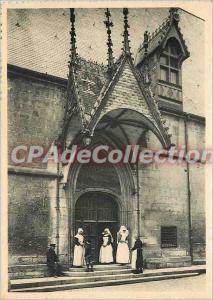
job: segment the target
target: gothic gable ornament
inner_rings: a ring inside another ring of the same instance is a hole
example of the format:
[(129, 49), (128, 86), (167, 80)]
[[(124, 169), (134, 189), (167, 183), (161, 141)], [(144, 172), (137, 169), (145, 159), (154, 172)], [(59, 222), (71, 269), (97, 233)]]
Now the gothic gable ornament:
[(147, 38), (142, 44), (138, 50), (135, 60), (135, 65), (137, 66), (141, 65), (146, 58), (146, 57), (152, 55), (154, 51), (155, 52), (159, 51), (160, 52), (164, 49), (166, 45), (168, 40), (171, 38), (175, 38), (178, 42), (181, 48), (182, 52), (182, 57), (183, 55), (182, 61), (189, 57), (190, 55), (186, 44), (180, 29), (179, 24), (180, 19), (177, 8), (171, 8), (169, 11), (170, 14), (166, 20), (151, 34), (147, 32)]
[[(100, 66), (90, 63), (90, 67), (86, 68), (86, 72), (83, 71), (83, 60), (77, 56), (76, 49), (75, 29), (74, 24), (75, 19), (73, 10), (71, 10), (71, 60), (69, 68), (68, 91), (68, 95), (63, 134), (64, 141), (66, 139), (69, 129), (71, 123), (72, 115), (74, 111), (79, 114), (81, 122), (79, 125), (79, 132), (81, 136), (85, 134), (92, 137), (94, 133), (97, 124), (105, 113), (113, 109), (122, 108), (137, 110), (140, 114), (145, 124), (159, 139), (164, 148), (168, 148), (171, 144), (171, 136), (168, 132), (168, 127), (165, 126), (165, 121), (162, 117), (150, 86), (150, 81), (148, 77), (144, 79), (135, 67), (133, 61), (130, 49), (128, 14), (128, 9), (124, 7), (123, 12), (124, 20), (123, 43), (122, 51), (120, 56), (114, 64), (111, 34), (111, 27), (114, 25), (110, 19), (111, 15), (108, 9), (105, 14), (107, 19), (104, 23), (107, 29), (108, 63), (107, 70)], [(85, 75), (86, 73), (93, 72), (91, 66), (95, 71), (90, 80)], [(103, 79), (98, 83), (94, 81), (94, 93), (91, 89), (93, 88), (93, 79), (97, 74), (97, 80)], [(90, 82), (90, 88), (86, 90), (81, 88), (85, 86), (85, 82)], [(126, 92), (122, 97), (120, 92), (116, 91), (120, 89)], [(145, 40), (148, 42), (147, 35)], [(82, 85), (82, 79), (84, 82)]]

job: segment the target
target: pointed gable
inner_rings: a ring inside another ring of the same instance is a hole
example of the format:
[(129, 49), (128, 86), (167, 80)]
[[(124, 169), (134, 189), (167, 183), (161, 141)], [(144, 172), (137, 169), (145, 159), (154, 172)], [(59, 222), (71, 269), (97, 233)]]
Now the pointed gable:
[(131, 110), (136, 111), (141, 114), (141, 118), (145, 126), (150, 129), (158, 136), (161, 141), (163, 145), (168, 147), (171, 143), (170, 136), (167, 132), (168, 128), (165, 127), (163, 123), (164, 121), (161, 116), (159, 109), (150, 89), (142, 83), (142, 79), (132, 63), (131, 57), (126, 57), (124, 56), (114, 76), (102, 94), (101, 93), (102, 97), (97, 100), (91, 113), (90, 122), (88, 126), (88, 130), (93, 133), (96, 126), (103, 116), (109, 112), (118, 109), (127, 109)]
[(144, 42), (138, 50), (135, 59), (135, 64), (136, 66), (142, 64), (142, 63), (147, 56), (151, 56), (153, 52), (157, 51), (158, 50), (164, 49), (168, 40), (172, 38), (176, 39), (179, 43), (183, 54), (183, 60), (187, 58), (190, 54), (182, 34), (179, 25), (178, 27), (179, 20), (179, 16), (177, 12), (178, 9), (175, 8), (171, 8), (169, 17), (151, 34), (148, 35), (147, 54), (145, 52)]
[(108, 95), (98, 119), (100, 120), (103, 115), (112, 110), (120, 108), (125, 108), (135, 110), (141, 113), (155, 124), (156, 123), (149, 108), (146, 100), (144, 96), (141, 92), (140, 88), (128, 61), (125, 61), (118, 77), (115, 81), (112, 88)]
[[(110, 72), (105, 73), (103, 67), (96, 65), (92, 65), (94, 72), (90, 72), (91, 68), (88, 69), (88, 64), (84, 69), (84, 65), (80, 60), (76, 52), (74, 23), (75, 19), (74, 10), (71, 8), (71, 39), (72, 43), (70, 69), (68, 85), (68, 94), (64, 125), (62, 134), (65, 139), (71, 129), (70, 126), (73, 116), (73, 112), (79, 113), (79, 119), (81, 124), (79, 124), (79, 133), (93, 135), (96, 126), (103, 116), (112, 111), (118, 109), (131, 110), (137, 112), (141, 115), (141, 122), (147, 130), (151, 129), (159, 139), (164, 147), (168, 147), (171, 145), (170, 136), (168, 133), (168, 128), (164, 126), (164, 121), (161, 115), (156, 101), (153, 95), (149, 84), (145, 83), (141, 75), (134, 66), (131, 55), (129, 42), (128, 23), (128, 9), (123, 9), (124, 19), (124, 23), (123, 44), (122, 53), (116, 63), (112, 62), (113, 67)], [(112, 65), (108, 65), (108, 72), (110, 67)], [(99, 76), (94, 77), (95, 74)]]

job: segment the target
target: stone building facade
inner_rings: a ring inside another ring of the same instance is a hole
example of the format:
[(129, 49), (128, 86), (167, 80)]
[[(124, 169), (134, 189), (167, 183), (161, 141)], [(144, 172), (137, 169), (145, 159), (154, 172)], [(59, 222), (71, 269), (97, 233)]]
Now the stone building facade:
[[(205, 164), (199, 161), (191, 165), (185, 161), (177, 164), (131, 164), (113, 165), (43, 163), (39, 158), (30, 163), (14, 164), (11, 159), (11, 150), (18, 145), (40, 145), (48, 149), (53, 143), (64, 149), (69, 149), (73, 144), (82, 145), (86, 138), (90, 140), (90, 147), (96, 145), (108, 145), (113, 149), (121, 149), (126, 145), (140, 145), (149, 149), (169, 149), (173, 144), (177, 147), (184, 146), (188, 149), (205, 149), (205, 123), (203, 103), (203, 49), (197, 45), (202, 45), (204, 21), (180, 9), (147, 9), (125, 10), (113, 9), (111, 14), (104, 9), (78, 10), (31, 10), (10, 10), (8, 14), (8, 73), (9, 183), (9, 266), (28, 265), (45, 262), (45, 253), (49, 243), (56, 243), (61, 261), (68, 265), (72, 264), (73, 248), (73, 237), (77, 227), (81, 226), (92, 240), (95, 256), (98, 257), (99, 242), (98, 237), (105, 227), (109, 227), (116, 239), (116, 233), (120, 225), (125, 224), (130, 232), (130, 247), (138, 234), (144, 242), (144, 254), (147, 268), (182, 266), (205, 261), (205, 185), (204, 176)], [(85, 36), (81, 41), (86, 19), (96, 33), (96, 41), (104, 37), (99, 28), (105, 19), (108, 32), (99, 46), (109, 62), (104, 64), (100, 62), (100, 49), (97, 49), (97, 57), (93, 56), (96, 49), (89, 51), (90, 45)], [(123, 49), (119, 53), (117, 49), (122, 34)], [(114, 32), (111, 26), (111, 20), (118, 24)], [(90, 15), (97, 17), (97, 24), (90, 20)], [(137, 24), (143, 23), (143, 33)], [(138, 30), (144, 39), (138, 40)], [(20, 151), (20, 156), (24, 157), (25, 153)], [(70, 53), (70, 63), (66, 64)], [(146, 32), (146, 28), (153, 33)], [(99, 20), (102, 15), (102, 23)]]

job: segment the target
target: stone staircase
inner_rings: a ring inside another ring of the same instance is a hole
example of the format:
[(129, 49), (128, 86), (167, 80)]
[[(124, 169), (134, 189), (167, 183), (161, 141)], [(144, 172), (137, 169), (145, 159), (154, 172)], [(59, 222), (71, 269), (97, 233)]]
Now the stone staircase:
[(46, 277), (47, 275), (47, 268), (46, 264), (25, 264), (21, 265), (22, 264), (18, 265), (9, 266), (8, 271), (10, 280), (11, 279), (20, 279), (35, 278)]
[(124, 266), (114, 264), (110, 265), (98, 265), (94, 267), (94, 272), (86, 272), (85, 269), (73, 268), (66, 272), (64, 277), (60, 277), (56, 278), (50, 277), (41, 278), (23, 279), (11, 280), (11, 292), (48, 292), (68, 290), (84, 288), (98, 287), (101, 286), (117, 285), (135, 283), (153, 281), (169, 279), (174, 279), (192, 276), (196, 276), (200, 274), (205, 272), (205, 266), (194, 266), (178, 268), (171, 268), (156, 270), (145, 270), (144, 274), (133, 274), (130, 265)]

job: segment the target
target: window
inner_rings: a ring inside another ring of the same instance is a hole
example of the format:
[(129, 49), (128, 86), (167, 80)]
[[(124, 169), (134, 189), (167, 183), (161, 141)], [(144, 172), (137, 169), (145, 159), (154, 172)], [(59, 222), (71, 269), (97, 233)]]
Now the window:
[(162, 226), (161, 229), (161, 248), (166, 248), (177, 247), (177, 227), (175, 226)]
[(181, 55), (182, 53), (179, 45), (177, 41), (173, 39), (169, 39), (171, 40), (168, 40), (167, 44), (163, 52), (160, 57), (160, 80), (161, 80), (168, 83), (181, 86), (181, 69), (180, 71), (181, 65)]

